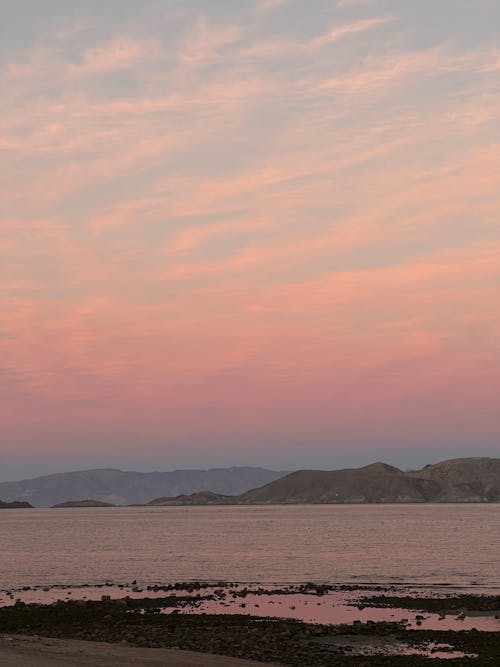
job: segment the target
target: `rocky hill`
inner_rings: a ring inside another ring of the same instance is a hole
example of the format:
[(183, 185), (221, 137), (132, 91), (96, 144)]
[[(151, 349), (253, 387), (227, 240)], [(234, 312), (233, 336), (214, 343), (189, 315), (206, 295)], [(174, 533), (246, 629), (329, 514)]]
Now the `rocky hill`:
[(366, 503), (481, 502), (500, 502), (500, 459), (484, 458), (466, 458), (450, 460), (433, 465), (429, 465), (418, 471), (405, 472), (383, 463), (377, 463), (362, 468), (333, 471), (302, 470), (240, 495), (236, 502), (247, 504), (261, 503), (268, 504), (335, 503)]
[(219, 494), (238, 495), (248, 490), (275, 480), (287, 473), (255, 467), (234, 467), (205, 470), (178, 470), (170, 472), (153, 472), (149, 473), (131, 472), (112, 469), (99, 469), (55, 474), (14, 482), (0, 482), (0, 498), (6, 501), (25, 501), (37, 507), (48, 507), (65, 502), (89, 498), (116, 505), (143, 504), (156, 497), (171, 497), (183, 494), (191, 494), (209, 489)]
[(57, 504), (52, 507), (56, 508), (88, 508), (111, 507), (115, 507), (115, 505), (101, 501), (90, 499), (78, 501), (69, 501)]
[(210, 491), (206, 491), (188, 495), (182, 494), (175, 497), (169, 497), (157, 498), (148, 503), (149, 506), (164, 506), (187, 505), (222, 505), (235, 504), (235, 496), (225, 495), (214, 493)]
[(33, 506), (26, 502), (16, 502), (18, 501), (10, 502), (5, 502), (0, 500), (0, 509), (26, 509), (33, 508), (31, 507)]
[(440, 491), (433, 501), (442, 502), (500, 502), (500, 459), (476, 457), (449, 460), (433, 465), (427, 465), (421, 470), (407, 474), (410, 476), (428, 480), (438, 484)]

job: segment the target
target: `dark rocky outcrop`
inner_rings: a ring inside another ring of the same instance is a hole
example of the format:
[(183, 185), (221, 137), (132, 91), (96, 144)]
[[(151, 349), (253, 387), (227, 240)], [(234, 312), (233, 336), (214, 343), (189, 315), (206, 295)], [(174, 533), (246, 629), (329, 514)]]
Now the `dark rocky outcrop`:
[(210, 491), (205, 491), (188, 495), (183, 494), (173, 497), (161, 497), (153, 500), (147, 505), (154, 506), (164, 506), (187, 505), (222, 505), (235, 504), (235, 496), (224, 495), (215, 493)]
[[(48, 605), (18, 603), (0, 608), (0, 628), (11, 636), (19, 635), (116, 643), (145, 648), (174, 648), (297, 667), (425, 667), (432, 663), (446, 664), (432, 653), (436, 645), (471, 656), (447, 660), (450, 664), (474, 667), (494, 667), (500, 664), (500, 632), (409, 630), (403, 623), (370, 621), (341, 625), (309, 624), (297, 620), (229, 614), (212, 615), (208, 614), (175, 613), (184, 606), (182, 597), (112, 600), (104, 595), (101, 601), (72, 600)], [(391, 649), (399, 646), (401, 653), (381, 651), (381, 641)], [(413, 655), (415, 648), (424, 649), (424, 655)], [(355, 649), (361, 645), (370, 649), (368, 653)], [(160, 613), (163, 609), (174, 613)]]
[(73, 501), (68, 501), (54, 505), (53, 508), (85, 508), (108, 507), (115, 507), (115, 505), (97, 500), (91, 499), (85, 499), (87, 500)]
[(27, 509), (32, 508), (34, 507), (27, 502), (12, 501), (14, 502), (5, 502), (0, 500), (0, 509)]

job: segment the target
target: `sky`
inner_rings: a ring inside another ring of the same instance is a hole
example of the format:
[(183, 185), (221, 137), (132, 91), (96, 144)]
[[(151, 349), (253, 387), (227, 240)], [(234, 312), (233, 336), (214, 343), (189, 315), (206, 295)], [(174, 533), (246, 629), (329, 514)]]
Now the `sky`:
[(500, 2), (493, 0), (46, 0), (1, 0), (0, 45), (0, 480), (57, 471), (104, 466), (143, 470), (252, 464), (282, 469), (343, 467), (381, 460), (406, 468), (459, 456), (500, 456)]

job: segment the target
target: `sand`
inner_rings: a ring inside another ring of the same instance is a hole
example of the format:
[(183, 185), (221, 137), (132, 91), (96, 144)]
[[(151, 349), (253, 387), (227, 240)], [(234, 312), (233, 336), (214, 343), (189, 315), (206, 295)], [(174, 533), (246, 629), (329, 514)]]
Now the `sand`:
[[(113, 644), (74, 640), (66, 640), (0, 635), (0, 667), (72, 667), (145, 667), (149, 666), (174, 667), (256, 667), (265, 663), (172, 649), (145, 649)], [(266, 667), (273, 667), (268, 662)]]

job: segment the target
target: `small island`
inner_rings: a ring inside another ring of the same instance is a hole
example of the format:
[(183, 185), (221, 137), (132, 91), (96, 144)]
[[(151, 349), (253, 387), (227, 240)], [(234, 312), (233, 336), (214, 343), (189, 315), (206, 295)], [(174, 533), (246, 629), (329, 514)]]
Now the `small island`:
[(234, 496), (220, 494), (209, 491), (202, 491), (191, 494), (183, 494), (173, 497), (162, 497), (154, 499), (147, 504), (150, 506), (166, 506), (189, 505), (232, 505), (237, 504), (237, 498)]
[(54, 505), (53, 504), (53, 508), (88, 508), (111, 507), (115, 507), (116, 505), (97, 500), (91, 499), (85, 499), (87, 500), (68, 501)]
[(0, 509), (32, 509), (33, 507), (30, 503), (22, 501), (5, 502), (0, 500)]

